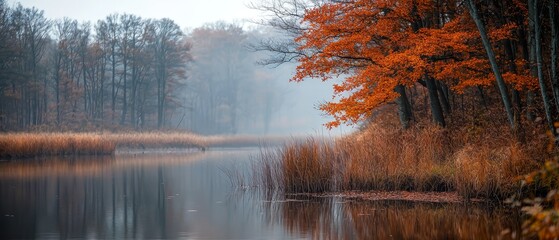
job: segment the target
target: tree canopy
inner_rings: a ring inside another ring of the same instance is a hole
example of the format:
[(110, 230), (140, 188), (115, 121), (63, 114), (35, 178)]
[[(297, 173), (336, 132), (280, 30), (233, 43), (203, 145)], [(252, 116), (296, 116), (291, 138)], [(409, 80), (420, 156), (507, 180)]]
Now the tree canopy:
[[(455, 98), (469, 95), (472, 99), (480, 98), (487, 104), (487, 98), (502, 99), (504, 114), (493, 110), (492, 115), (499, 119), (507, 116), (513, 129), (524, 119), (533, 120), (535, 115), (544, 112), (549, 125), (556, 120), (558, 106), (556, 66), (557, 28), (555, 16), (557, 8), (553, 1), (525, 1), (493, 0), (488, 2), (443, 0), (389, 0), (383, 1), (361, 0), (343, 1), (282, 1), (290, 4), (262, 4), (261, 10), (275, 12), (277, 17), (269, 24), (285, 31), (296, 29), (300, 30), (293, 39), (297, 54), (293, 54), (299, 63), (293, 81), (302, 81), (308, 78), (318, 78), (324, 81), (333, 78), (344, 79), (333, 84), (334, 95), (332, 100), (320, 106), (325, 113), (334, 116), (334, 120), (326, 125), (333, 127), (342, 124), (355, 124), (370, 118), (379, 107), (394, 103), (398, 104), (402, 125), (406, 128), (414, 117), (413, 103), (417, 103), (413, 96), (425, 95), (429, 100), (429, 110), (435, 123), (444, 126), (451, 115), (452, 109), (459, 106)], [(296, 11), (279, 10), (291, 6), (307, 6), (306, 12), (299, 15), (280, 15)], [(290, 28), (283, 25), (271, 24), (288, 17), (299, 20), (299, 25)], [(282, 49), (268, 47), (271, 51)]]

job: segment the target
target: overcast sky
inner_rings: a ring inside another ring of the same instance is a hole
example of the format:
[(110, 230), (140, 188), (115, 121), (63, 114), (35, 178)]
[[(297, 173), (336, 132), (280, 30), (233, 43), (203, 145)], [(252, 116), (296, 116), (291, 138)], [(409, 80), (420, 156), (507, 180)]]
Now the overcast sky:
[(20, 3), (25, 7), (35, 7), (44, 11), (47, 18), (56, 19), (67, 17), (81, 21), (90, 21), (94, 23), (112, 13), (128, 13), (137, 15), (146, 18), (169, 18), (173, 20), (183, 28), (193, 28), (201, 26), (206, 23), (211, 23), (222, 20), (228, 22), (234, 22), (247, 25), (246, 20), (257, 19), (260, 13), (247, 7), (253, 0), (8, 0), (8, 3), (13, 4)]

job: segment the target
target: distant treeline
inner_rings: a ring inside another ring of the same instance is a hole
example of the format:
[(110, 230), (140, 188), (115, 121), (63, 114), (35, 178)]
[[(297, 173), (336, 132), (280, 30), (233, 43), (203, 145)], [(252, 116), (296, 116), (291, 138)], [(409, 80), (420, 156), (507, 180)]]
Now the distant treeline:
[[(51, 20), (46, 18), (41, 10), (17, 6), (11, 7), (4, 0), (0, 0), (0, 130), (16, 130), (43, 129), (47, 130), (114, 129), (118, 128), (131, 129), (181, 128), (203, 133), (235, 133), (244, 126), (259, 126), (264, 132), (272, 113), (274, 94), (263, 88), (272, 88), (261, 81), (270, 77), (253, 66), (256, 58), (244, 47), (250, 35), (238, 26), (224, 23), (205, 26), (185, 34), (176, 23), (169, 19), (145, 19), (131, 14), (113, 14), (93, 24), (88, 22), (80, 23), (72, 19)], [(241, 87), (246, 90), (250, 85), (253, 89), (240, 95)]]

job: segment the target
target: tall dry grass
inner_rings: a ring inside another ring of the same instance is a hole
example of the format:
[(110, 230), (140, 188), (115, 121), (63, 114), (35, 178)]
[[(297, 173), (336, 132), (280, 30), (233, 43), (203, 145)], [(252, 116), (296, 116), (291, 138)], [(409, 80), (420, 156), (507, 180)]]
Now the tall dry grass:
[(372, 123), (364, 130), (346, 137), (329, 141), (318, 141), (312, 138), (306, 141), (287, 144), (272, 154), (266, 153), (262, 154), (262, 160), (256, 169), (259, 182), (269, 188), (279, 189), (288, 192), (318, 192), (356, 190), (366, 191), (371, 190), (446, 191), (456, 191), (461, 195), (469, 198), (473, 197), (497, 199), (507, 197), (519, 188), (518, 176), (531, 172), (538, 167), (537, 151), (533, 151), (530, 146), (521, 144), (507, 137), (492, 141), (482, 141), (466, 144), (450, 130), (434, 126), (427, 126), (404, 130), (398, 128)]
[(289, 145), (281, 153), (281, 158), (284, 159), (283, 164), (283, 184), (287, 192), (322, 192), (331, 189), (334, 181), (332, 177), (334, 169), (335, 159), (334, 148), (331, 144), (311, 138), (304, 141)]
[(192, 148), (205, 149), (209, 147), (257, 147), (264, 144), (276, 145), (284, 141), (282, 137), (270, 137), (264, 138), (256, 136), (205, 136), (189, 133), (161, 132), (131, 133), (111, 133), (107, 132), (97, 133), (14, 133), (0, 134), (0, 158), (21, 158), (47, 156), (58, 155), (104, 155), (114, 153), (116, 148), (138, 148), (142, 149), (151, 148)]
[(505, 198), (510, 196), (520, 190), (520, 186), (519, 177), (529, 173), (538, 168), (539, 164), (528, 154), (524, 146), (516, 142), (512, 142), (506, 145), (494, 148), (483, 145), (467, 145), (457, 150), (452, 159), (454, 163), (455, 167), (454, 181), (456, 186), (456, 190), (466, 197), (476, 197)]
[(105, 139), (113, 143), (118, 147), (125, 148), (156, 148), (165, 147), (186, 148), (195, 147), (199, 148), (203, 147), (207, 147), (207, 139), (202, 136), (190, 133), (169, 133), (148, 132), (144, 133), (107, 133), (101, 134)]
[(305, 192), (321, 192), (328, 191), (334, 187), (335, 181), (333, 177), (337, 161), (332, 157), (336, 157), (334, 146), (317, 138), (309, 138), (305, 140), (295, 140), (286, 144), (280, 149), (264, 149), (261, 153), (260, 161), (254, 166), (254, 171), (257, 172), (255, 181), (266, 186), (267, 189), (281, 189), (282, 191), (294, 193)]
[(47, 133), (43, 134), (29, 133), (11, 133), (0, 135), (0, 158), (18, 158), (57, 155), (103, 155), (112, 154), (115, 149), (115, 144), (109, 141), (99, 134), (87, 133), (74, 133), (70, 134), (64, 133)]
[(444, 130), (436, 127), (430, 127), (402, 132), (398, 128), (382, 127), (373, 123), (367, 130), (360, 134), (344, 138), (337, 141), (338, 150), (345, 156), (345, 170), (342, 177), (344, 190), (367, 189), (398, 190), (441, 191), (447, 190), (453, 186), (452, 182), (446, 181), (451, 173), (450, 165), (446, 161), (449, 154), (445, 146), (447, 141)]
[(101, 135), (108, 140), (116, 144), (117, 147), (121, 148), (197, 148), (220, 147), (257, 147), (266, 144), (274, 145), (279, 144), (285, 141), (284, 137), (272, 136), (267, 137), (246, 135), (221, 135), (207, 136), (184, 132), (148, 132), (142, 133), (134, 132), (132, 133), (105, 133)]

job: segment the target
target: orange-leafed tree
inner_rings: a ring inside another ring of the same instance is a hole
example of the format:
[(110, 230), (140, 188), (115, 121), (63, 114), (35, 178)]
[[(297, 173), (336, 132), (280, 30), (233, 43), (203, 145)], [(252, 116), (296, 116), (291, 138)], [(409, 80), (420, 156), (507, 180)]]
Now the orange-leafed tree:
[[(351, 1), (335, 2), (323, 5), (307, 12), (303, 21), (309, 26), (297, 40), (302, 44), (300, 49), (311, 52), (301, 58), (294, 81), (300, 81), (308, 77), (327, 79), (333, 76), (347, 76), (344, 81), (334, 86), (336, 100), (322, 105), (320, 108), (336, 119), (327, 126), (336, 126), (342, 123), (356, 123), (371, 114), (372, 110), (384, 104), (395, 101), (398, 105), (402, 126), (407, 127), (412, 115), (405, 88), (418, 83), (426, 87), (429, 95), (431, 112), (435, 123), (444, 126), (445, 122), (442, 103), (448, 109), (448, 100), (444, 93), (447, 86), (445, 82), (438, 81), (436, 69), (439, 63), (453, 64), (450, 60), (457, 58), (466, 47), (467, 39), (462, 36), (468, 32), (450, 32), (443, 27), (455, 18), (448, 16), (459, 14), (451, 2), (418, 1), (414, 0), (394, 1), (381, 1), (357, 0)], [(451, 40), (448, 44), (444, 45), (441, 37)]]
[(405, 86), (409, 86), (420, 80), (424, 72), (425, 61), (410, 52), (409, 48), (405, 47), (405, 42), (412, 30), (407, 23), (411, 22), (405, 17), (410, 15), (412, 8), (392, 3), (388, 1), (351, 1), (325, 4), (306, 13), (304, 20), (308, 27), (297, 40), (301, 45), (301, 50), (306, 50), (310, 53), (301, 58), (294, 80), (301, 81), (308, 77), (327, 79), (333, 76), (347, 76), (343, 82), (334, 85), (334, 92), (338, 98), (334, 101), (322, 105), (321, 109), (334, 117), (334, 121), (330, 122), (327, 126), (336, 126), (342, 123), (355, 123), (363, 119), (375, 108), (383, 104), (397, 100), (402, 124), (405, 128), (412, 117), (409, 101), (406, 96)]
[[(516, 90), (534, 87), (534, 78), (526, 75), (521, 65), (526, 63), (515, 55), (508, 61), (502, 47), (495, 48), (497, 55), (495, 64), (504, 65), (509, 63), (515, 67), (501, 69), (502, 77), (495, 75), (483, 44), (476, 23), (465, 5), (453, 0), (428, 1), (424, 0), (387, 0), (383, 1), (361, 0), (334, 1), (320, 5), (306, 12), (302, 23), (305, 29), (296, 40), (300, 44), (299, 51), (306, 53), (298, 59), (300, 63), (293, 81), (301, 81), (307, 78), (320, 78), (324, 80), (334, 77), (344, 77), (343, 81), (334, 85), (334, 97), (332, 101), (322, 105), (321, 109), (334, 117), (334, 121), (326, 124), (331, 127), (341, 124), (353, 124), (367, 118), (376, 107), (393, 102), (397, 103), (403, 127), (407, 127), (413, 117), (406, 90), (413, 86), (425, 86), (429, 101), (429, 107), (434, 122), (442, 126), (446, 126), (445, 115), (451, 112), (450, 95), (454, 93), (462, 94), (468, 87), (492, 87), (495, 82), (504, 79), (502, 83)], [(500, 46), (504, 42), (517, 38), (519, 26), (512, 21), (500, 23), (483, 8), (485, 21), (489, 23), (486, 34), (490, 43)], [(508, 91), (505, 87), (501, 94), (508, 97)], [(510, 114), (510, 99), (506, 112)]]

